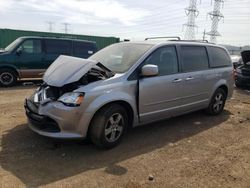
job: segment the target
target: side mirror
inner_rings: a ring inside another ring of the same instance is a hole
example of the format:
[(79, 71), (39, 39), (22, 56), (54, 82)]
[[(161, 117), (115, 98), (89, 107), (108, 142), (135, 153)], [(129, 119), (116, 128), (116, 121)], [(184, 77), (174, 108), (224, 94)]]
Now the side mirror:
[(157, 65), (147, 64), (149, 65), (144, 65), (141, 70), (141, 75), (144, 77), (157, 76), (159, 74), (158, 67)]
[(16, 53), (19, 57), (22, 53), (22, 49), (17, 49)]

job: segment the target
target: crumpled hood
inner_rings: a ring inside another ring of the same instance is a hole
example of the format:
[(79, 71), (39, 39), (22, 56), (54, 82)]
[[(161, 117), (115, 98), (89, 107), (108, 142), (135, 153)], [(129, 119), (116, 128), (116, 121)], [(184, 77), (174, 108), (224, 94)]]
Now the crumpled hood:
[(43, 81), (47, 84), (51, 86), (57, 87), (61, 87), (64, 85), (78, 81), (81, 77), (85, 74), (98, 63), (94, 61), (87, 59), (78, 58), (69, 56), (61, 55), (52, 63), (52, 64), (47, 70), (44, 75), (43, 77)]
[(243, 63), (245, 63), (250, 62), (250, 50), (245, 50), (247, 51), (242, 51), (241, 54)]

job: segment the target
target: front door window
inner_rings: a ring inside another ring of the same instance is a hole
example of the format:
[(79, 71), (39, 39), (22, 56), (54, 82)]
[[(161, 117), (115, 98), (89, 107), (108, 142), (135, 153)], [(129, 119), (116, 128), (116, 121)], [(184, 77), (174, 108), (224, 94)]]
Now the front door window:
[(27, 40), (23, 42), (19, 48), (20, 51), (21, 49), (22, 53), (29, 54), (36, 54), (41, 53), (42, 49), (41, 51), (41, 41), (39, 40)]

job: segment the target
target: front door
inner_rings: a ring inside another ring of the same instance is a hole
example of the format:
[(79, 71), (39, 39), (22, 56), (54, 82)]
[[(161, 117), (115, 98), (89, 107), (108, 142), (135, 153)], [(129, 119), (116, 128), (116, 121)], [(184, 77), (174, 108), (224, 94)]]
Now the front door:
[(43, 55), (42, 48), (42, 41), (39, 39), (27, 39), (18, 47), (15, 59), (17, 65), (18, 65), (21, 76), (21, 77), (25, 78), (29, 78), (42, 77), (42, 73), (45, 71), (46, 67), (46, 66), (43, 61), (44, 53)]
[(163, 119), (169, 117), (179, 109), (178, 107), (182, 104), (181, 98), (182, 98), (181, 88), (183, 80), (182, 79), (182, 75), (179, 71), (178, 60), (175, 46), (165, 46), (167, 47), (162, 47), (153, 52), (145, 61), (143, 65), (149, 64), (153, 64), (158, 66), (159, 71), (159, 75), (154, 77), (144, 77), (139, 80), (139, 113), (141, 122), (148, 122)]

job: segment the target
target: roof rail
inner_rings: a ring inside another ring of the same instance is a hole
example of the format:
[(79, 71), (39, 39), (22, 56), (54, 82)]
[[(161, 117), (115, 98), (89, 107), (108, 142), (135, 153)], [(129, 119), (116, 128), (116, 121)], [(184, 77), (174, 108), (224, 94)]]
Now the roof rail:
[(209, 43), (209, 41), (207, 40), (178, 40), (176, 41), (181, 41), (194, 42), (202, 42)]
[(153, 37), (145, 38), (145, 40), (156, 39), (165, 39), (163, 38), (170, 39), (174, 39), (181, 40), (181, 38), (177, 36), (172, 36), (168, 37)]

